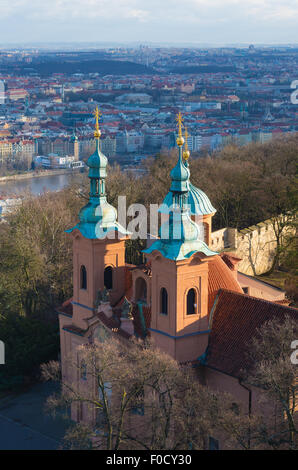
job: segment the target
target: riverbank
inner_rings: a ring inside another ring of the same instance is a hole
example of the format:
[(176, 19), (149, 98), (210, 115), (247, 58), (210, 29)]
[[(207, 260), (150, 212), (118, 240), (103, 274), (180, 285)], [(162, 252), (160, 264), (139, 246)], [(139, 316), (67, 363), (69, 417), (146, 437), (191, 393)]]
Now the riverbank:
[(0, 197), (5, 199), (9, 198), (22, 197), (29, 193), (35, 196), (37, 196), (45, 192), (55, 192), (61, 190), (70, 184), (72, 184), (76, 178), (80, 175), (80, 172), (71, 170), (67, 170), (48, 170), (34, 173), (30, 172), (24, 179), (21, 175), (17, 175), (12, 179), (4, 179), (0, 180)]
[(69, 174), (73, 172), (73, 170), (69, 169), (58, 169), (56, 170), (43, 170), (29, 171), (25, 173), (6, 176), (0, 177), (0, 183), (5, 183), (11, 181), (15, 181), (34, 178), (51, 176), (58, 175)]

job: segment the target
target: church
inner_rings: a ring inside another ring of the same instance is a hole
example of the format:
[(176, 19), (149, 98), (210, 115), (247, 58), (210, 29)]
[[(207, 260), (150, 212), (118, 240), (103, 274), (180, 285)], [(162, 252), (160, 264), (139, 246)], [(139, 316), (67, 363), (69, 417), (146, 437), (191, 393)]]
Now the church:
[[(201, 382), (214, 389), (229, 392), (242, 402), (247, 412), (252, 412), (257, 406), (260, 391), (242, 382), (241, 372), (246, 366), (246, 352), (247, 344), (264, 322), (274, 318), (297, 317), (297, 310), (286, 305), (284, 294), (275, 288), (256, 279), (252, 279), (254, 296), (248, 295), (246, 290), (247, 278), (238, 272), (237, 265), (241, 260), (229, 252), (216, 253), (211, 247), (212, 219), (216, 211), (206, 194), (191, 183), (188, 160), (190, 156), (182, 131), (183, 121), (180, 112), (177, 118), (178, 126), (178, 154), (177, 163), (170, 173), (171, 183), (160, 210), (164, 215), (158, 238), (148, 240), (147, 247), (144, 251), (146, 262), (140, 266), (125, 263), (125, 244), (132, 234), (117, 221), (117, 210), (108, 203), (106, 192), (106, 182), (108, 159), (101, 151), (100, 143), (99, 112), (97, 108), (95, 132), (96, 149), (87, 162), (90, 184), (89, 201), (79, 212), (78, 223), (67, 231), (73, 242), (73, 296), (56, 310), (59, 316), (62, 371), (64, 378), (71, 380), (66, 358), (79, 346), (114, 335), (125, 341), (134, 336), (138, 338), (150, 337), (156, 346), (182, 364), (191, 362), (199, 368)], [(74, 421), (90, 420), (89, 411), (74, 403), (71, 411)]]

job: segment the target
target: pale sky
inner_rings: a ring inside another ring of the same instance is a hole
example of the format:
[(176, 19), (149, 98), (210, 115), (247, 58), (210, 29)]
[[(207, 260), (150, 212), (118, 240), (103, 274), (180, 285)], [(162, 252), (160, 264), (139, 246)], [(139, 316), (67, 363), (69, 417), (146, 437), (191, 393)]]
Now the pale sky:
[(0, 0), (0, 43), (53, 42), (113, 42), (124, 43), (133, 42), (198, 43), (221, 44), (234, 43), (261, 43), (272, 44), (298, 43), (298, 0), (126, 0)]

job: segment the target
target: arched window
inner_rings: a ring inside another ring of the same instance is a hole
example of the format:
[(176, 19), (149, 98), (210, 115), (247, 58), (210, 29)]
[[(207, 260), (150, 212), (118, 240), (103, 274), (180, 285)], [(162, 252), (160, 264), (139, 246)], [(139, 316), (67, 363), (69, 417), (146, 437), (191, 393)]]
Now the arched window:
[(136, 302), (140, 301), (147, 302), (147, 284), (145, 280), (142, 278), (140, 277), (136, 279), (135, 286), (135, 297)]
[(108, 291), (113, 289), (113, 271), (111, 266), (109, 266), (105, 268), (104, 273), (104, 285)]
[(166, 315), (168, 314), (168, 294), (166, 289), (164, 288), (161, 289), (160, 298), (160, 313)]
[(197, 306), (196, 297), (196, 292), (193, 288), (189, 290), (187, 296), (187, 315), (191, 315), (196, 313)]
[(87, 290), (87, 274), (86, 267), (83, 265), (82, 264), (80, 271), (80, 285), (81, 289)]

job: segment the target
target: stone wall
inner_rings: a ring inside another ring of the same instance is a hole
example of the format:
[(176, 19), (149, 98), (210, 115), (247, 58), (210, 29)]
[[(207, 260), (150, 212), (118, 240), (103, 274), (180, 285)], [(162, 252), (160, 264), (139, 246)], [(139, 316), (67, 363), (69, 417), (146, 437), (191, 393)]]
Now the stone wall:
[(216, 251), (220, 252), (225, 251), (230, 251), (236, 254), (236, 256), (242, 259), (238, 266), (240, 272), (250, 275), (259, 275), (268, 271), (272, 266), (277, 244), (272, 220), (266, 220), (255, 225), (239, 231), (233, 228), (225, 228), (211, 233), (211, 248)]
[(214, 250), (219, 252), (224, 251), (230, 248), (231, 247), (235, 247), (237, 244), (237, 229), (229, 228), (224, 228), (222, 229), (211, 233), (211, 248)]

